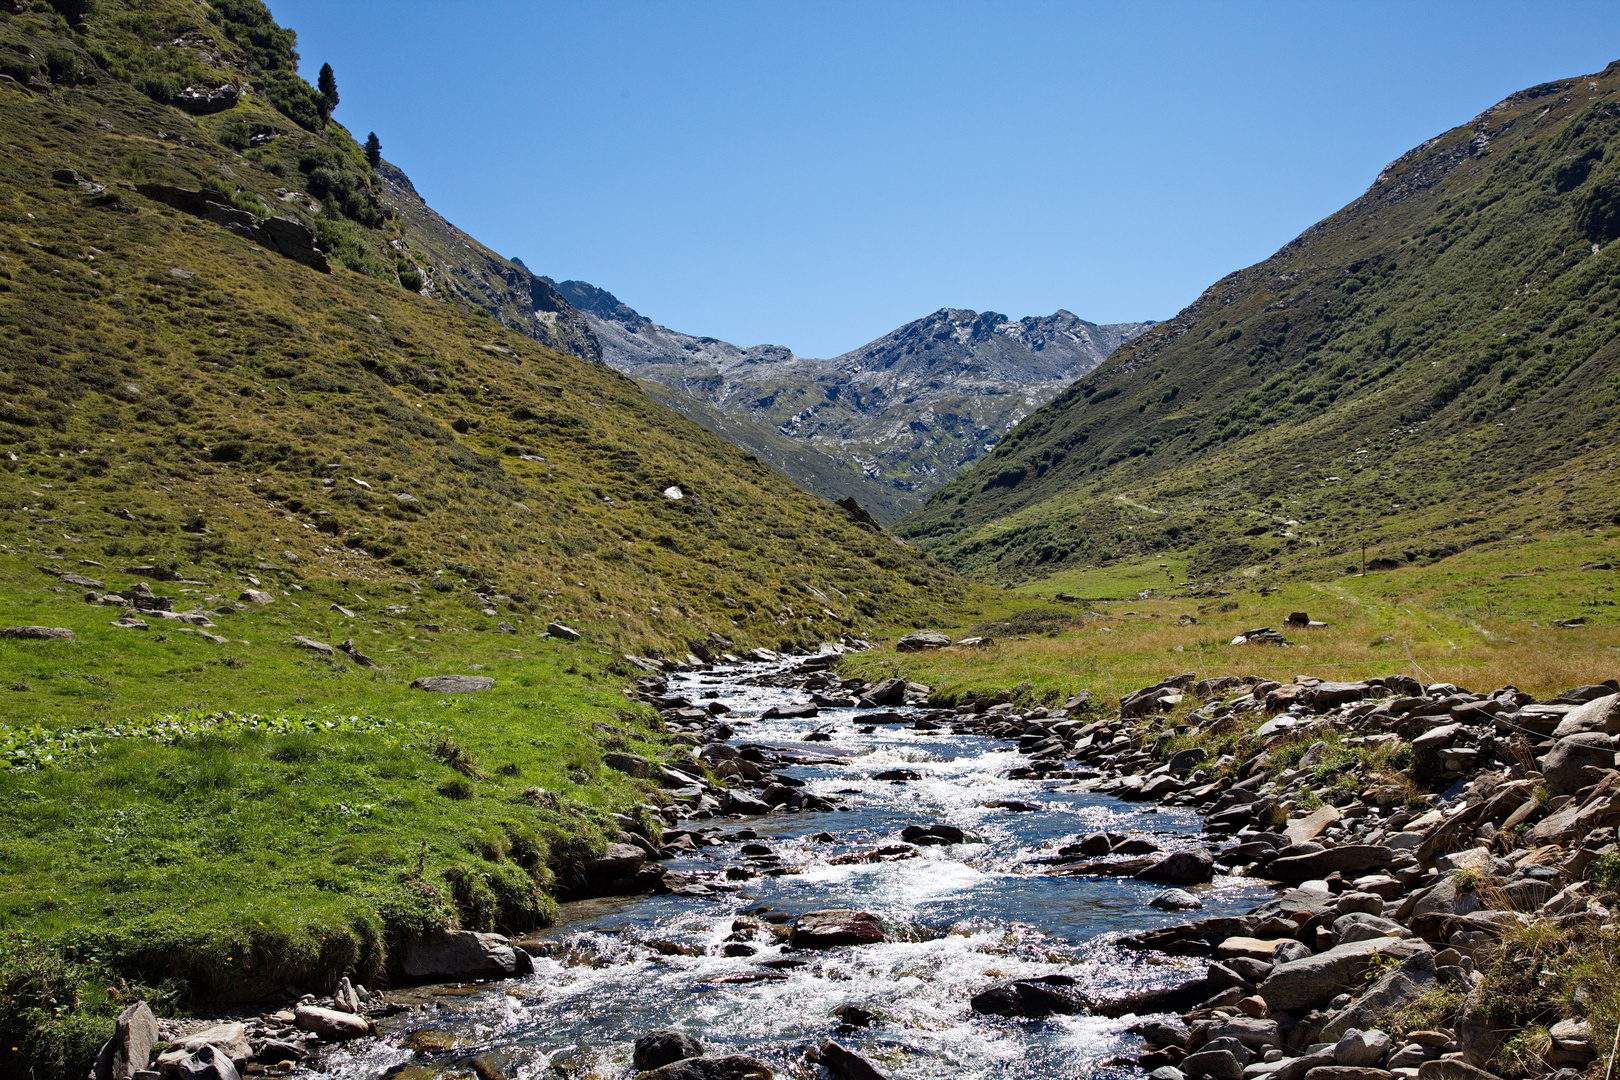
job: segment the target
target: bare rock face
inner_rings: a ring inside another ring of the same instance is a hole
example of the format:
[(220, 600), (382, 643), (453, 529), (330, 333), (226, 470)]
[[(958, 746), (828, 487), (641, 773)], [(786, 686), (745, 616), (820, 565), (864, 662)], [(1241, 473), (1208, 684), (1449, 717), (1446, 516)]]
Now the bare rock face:
[(240, 90), (232, 83), (224, 83), (216, 87), (208, 87), (188, 86), (175, 94), (171, 104), (183, 111), (196, 115), (209, 115), (227, 110), (235, 106), (240, 99)]

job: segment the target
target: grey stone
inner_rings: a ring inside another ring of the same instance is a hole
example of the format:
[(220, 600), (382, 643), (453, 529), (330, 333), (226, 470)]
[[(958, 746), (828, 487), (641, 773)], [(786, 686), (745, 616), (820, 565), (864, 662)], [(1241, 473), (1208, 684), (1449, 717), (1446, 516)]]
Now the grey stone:
[(1200, 909), (1204, 906), (1201, 900), (1192, 894), (1181, 889), (1169, 889), (1154, 896), (1149, 902), (1150, 906), (1158, 909), (1174, 911)]
[(884, 1076), (866, 1059), (830, 1039), (824, 1039), (819, 1048), (820, 1063), (825, 1067), (834, 1080), (885, 1080)]
[(1285, 940), (1280, 942), (1273, 948), (1272, 961), (1274, 965), (1282, 964), (1313, 955), (1312, 950), (1301, 942)]
[(181, 1058), (174, 1064), (174, 1071), (180, 1080), (239, 1080), (239, 1073), (230, 1058), (220, 1049), (212, 1045), (204, 1045), (200, 1049)]
[(151, 1058), (152, 1049), (159, 1039), (155, 1017), (146, 1001), (140, 1001), (125, 1008), (116, 1019), (114, 1034), (102, 1047), (92, 1073), (94, 1080), (128, 1080), (137, 1071), (145, 1069)]
[(1161, 1066), (1148, 1074), (1148, 1080), (1186, 1080), (1186, 1073), (1174, 1066)]
[(468, 693), (489, 690), (495, 685), (494, 678), (486, 676), (444, 675), (418, 678), (409, 685), (411, 689), (450, 694)]
[(1393, 920), (1359, 911), (1354, 911), (1339, 916), (1332, 924), (1332, 931), (1336, 944), (1389, 937), (1402, 938), (1412, 937), (1410, 930)]
[(763, 1062), (745, 1055), (731, 1055), (719, 1058), (702, 1057), (682, 1059), (645, 1074), (640, 1080), (771, 1080), (772, 1072)]
[(792, 924), (790, 943), (795, 948), (827, 948), (839, 946), (876, 943), (887, 940), (880, 922), (874, 914), (850, 909), (823, 909), (802, 913)]
[(919, 651), (942, 648), (951, 644), (949, 635), (933, 630), (918, 630), (908, 633), (897, 640), (896, 647), (897, 651)]
[(1378, 1068), (1332, 1065), (1313, 1068), (1304, 1074), (1306, 1080), (1393, 1080), (1391, 1073)]
[(1600, 732), (1611, 735), (1620, 734), (1620, 694), (1609, 694), (1578, 706), (1564, 716), (1552, 733), (1555, 739), (1561, 739), (1570, 735), (1588, 732)]
[(547, 634), (568, 641), (577, 641), (582, 637), (582, 633), (559, 622), (554, 621), (547, 624)]
[(300, 1029), (313, 1032), (324, 1041), (345, 1041), (366, 1036), (372, 1033), (371, 1023), (363, 1017), (343, 1011), (312, 1006), (300, 1005), (295, 1010), (295, 1023)]
[(40, 626), (15, 626), (0, 629), (0, 638), (11, 639), (60, 640), (72, 640), (75, 636), (72, 630), (65, 628), (60, 628)]
[(1175, 852), (1140, 871), (1134, 875), (1137, 879), (1165, 885), (1176, 886), (1209, 882), (1213, 876), (1214, 858), (1207, 848), (1198, 847)]
[(239, 596), (239, 601), (256, 604), (265, 605), (275, 602), (273, 595), (266, 591), (254, 589), (244, 589)]
[(1325, 1041), (1336, 1041), (1345, 1032), (1353, 1027), (1365, 1029), (1421, 997), (1436, 981), (1436, 961), (1431, 952), (1420, 952), (1407, 958), (1374, 982), (1359, 999), (1332, 1015), (1318, 1032), (1318, 1039)]
[(1558, 740), (1551, 751), (1540, 762), (1544, 781), (1553, 795), (1573, 795), (1581, 789), (1602, 779), (1604, 773), (1615, 768), (1615, 751), (1609, 736), (1600, 732), (1588, 732), (1571, 735)]
[(1282, 1038), (1278, 1022), (1274, 1020), (1240, 1016), (1217, 1022), (1208, 1032), (1209, 1040), (1229, 1037), (1237, 1040), (1248, 1048), (1256, 1050), (1263, 1046), (1281, 1046)]
[[(485, 978), (505, 978), (517, 973), (518, 963), (515, 952), (507, 939), (497, 934), (457, 930), (445, 932), (412, 942), (407, 947), (402, 967), (404, 974), (411, 979), (439, 978), (461, 980)], [(636, 849), (631, 849), (639, 859), (641, 853)]]
[(1391, 1039), (1386, 1033), (1376, 1030), (1365, 1030), (1349, 1029), (1341, 1036), (1334, 1048), (1335, 1061), (1338, 1065), (1362, 1068), (1381, 1066), (1391, 1049)]
[(603, 755), (604, 764), (617, 771), (638, 779), (650, 779), (654, 775), (652, 763), (644, 757), (634, 754), (618, 752), (610, 752)]
[(1371, 870), (1387, 867), (1393, 861), (1394, 853), (1390, 848), (1380, 845), (1351, 844), (1325, 849), (1318, 852), (1277, 858), (1268, 863), (1265, 870), (1267, 876), (1291, 883), (1324, 878), (1336, 872), (1346, 875), (1358, 875)]
[(1167, 764), (1170, 770), (1177, 773), (1184, 772), (1197, 766), (1208, 758), (1208, 751), (1202, 747), (1195, 746), (1182, 750), (1171, 756)]
[(639, 1071), (653, 1070), (683, 1059), (703, 1056), (703, 1046), (698, 1040), (682, 1032), (670, 1030), (663, 1030), (650, 1033), (637, 1039), (634, 1046), (633, 1065)]
[(895, 706), (903, 704), (906, 685), (906, 681), (897, 677), (881, 680), (862, 696), (873, 705), (883, 707)]
[(1206, 1050), (1190, 1055), (1182, 1062), (1180, 1067), (1186, 1076), (1193, 1078), (1206, 1077), (1216, 1080), (1243, 1080), (1243, 1067), (1229, 1050)]
[(720, 808), (722, 813), (750, 816), (768, 815), (772, 808), (768, 803), (742, 792), (727, 790), (722, 798)]
[(1379, 956), (1393, 956), (1397, 961), (1430, 950), (1426, 944), (1389, 938), (1348, 943), (1312, 956), (1277, 965), (1258, 990), (1272, 1010), (1294, 1011), (1321, 1005), (1358, 983)]

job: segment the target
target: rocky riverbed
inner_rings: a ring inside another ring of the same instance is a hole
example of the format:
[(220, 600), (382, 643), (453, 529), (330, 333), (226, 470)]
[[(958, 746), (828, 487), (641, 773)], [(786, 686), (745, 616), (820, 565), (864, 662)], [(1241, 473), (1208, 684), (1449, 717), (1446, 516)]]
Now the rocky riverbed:
[[(521, 940), (459, 932), (415, 945), (401, 966), (417, 987), (377, 993), (351, 986), (237, 1021), (161, 1021), (133, 1006), (104, 1055), (103, 1076), (128, 1076), (143, 1064), (185, 1077), (259, 1073), (331, 1076), (626, 1076), (649, 1070), (662, 1079), (761, 1075), (1042, 1077), (1108, 1070), (1169, 1080), (1439, 1080), (1581, 1072), (1601, 1060), (1579, 997), (1520, 1017), (1490, 996), (1492, 969), (1538, 926), (1555, 934), (1612, 933), (1620, 683), (1576, 688), (1544, 703), (1507, 686), (1486, 695), (1397, 675), (1355, 683), (1174, 676), (1104, 709), (1083, 695), (1047, 708), (1021, 705), (1008, 693), (935, 709), (924, 685), (842, 679), (834, 645), (813, 657), (718, 657), (645, 674), (629, 692), (658, 708), (683, 753), (663, 762), (609, 754), (609, 765), (660, 782), (659, 831), (626, 816), (616, 837), (558, 927)], [(1533, 1023), (1537, 1042), (1530, 1057), (1503, 1047)]]

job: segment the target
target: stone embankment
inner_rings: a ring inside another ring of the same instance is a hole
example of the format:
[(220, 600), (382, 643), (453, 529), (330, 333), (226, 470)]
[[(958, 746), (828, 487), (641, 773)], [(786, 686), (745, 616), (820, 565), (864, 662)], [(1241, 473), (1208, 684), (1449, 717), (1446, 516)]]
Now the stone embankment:
[[(1175, 852), (1140, 851), (1141, 842), (1099, 832), (1036, 861), (1048, 873), (1125, 876), (1182, 887), (1231, 873), (1275, 881), (1279, 895), (1242, 917), (1187, 922), (1126, 937), (1126, 947), (1209, 960), (1207, 974), (1172, 988), (1116, 1002), (1093, 1002), (1051, 979), (994, 988), (973, 998), (975, 1011), (1026, 1016), (1087, 1011), (1109, 1015), (1178, 1014), (1131, 1027), (1147, 1044), (1136, 1062), (1157, 1080), (1490, 1080), (1493, 1068), (1519, 1075), (1573, 1077), (1603, 1063), (1583, 1009), (1595, 999), (1591, 988), (1558, 1002), (1553, 961), (1540, 974), (1546, 994), (1492, 995), (1493, 980), (1510, 981), (1516, 941), (1559, 935), (1613, 934), (1620, 796), (1620, 682), (1575, 687), (1544, 703), (1510, 686), (1485, 694), (1399, 675), (1349, 684), (1302, 677), (1287, 685), (1250, 678), (1200, 679), (1188, 673), (1127, 695), (1116, 714), (1097, 716), (1080, 695), (1055, 712), (987, 700), (971, 703), (957, 729), (1018, 741), (1028, 760), (1020, 775), (1071, 779), (1098, 793), (1196, 810), (1205, 817), (1205, 845)], [(1170, 910), (1201, 906), (1194, 894), (1174, 888), (1152, 902)], [(1538, 1036), (1510, 1055), (1511, 1039), (1533, 1025)]]

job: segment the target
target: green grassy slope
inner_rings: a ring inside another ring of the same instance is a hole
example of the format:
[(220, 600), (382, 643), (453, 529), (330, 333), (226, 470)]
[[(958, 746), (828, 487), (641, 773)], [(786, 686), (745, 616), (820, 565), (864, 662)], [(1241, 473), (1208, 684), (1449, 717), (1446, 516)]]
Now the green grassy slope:
[(1523, 91), (1391, 163), (1361, 199), (1308, 230), (1265, 262), (1225, 277), (1177, 317), (1150, 330), (1014, 430), (990, 458), (940, 491), (898, 530), (960, 569), (1014, 581), (1133, 555), (1179, 552), (1199, 580), (1234, 571), (1341, 571), (1369, 546), (1369, 559), (1429, 560), (1506, 531), (1578, 529), (1606, 522), (1620, 506), (1609, 472), (1620, 398), (1620, 240), (1620, 65), (1604, 72)]
[[(605, 367), (555, 352), (504, 326), (453, 290), (414, 291), (414, 228), (346, 132), (304, 113), (281, 30), (258, 22), (252, 33), (279, 46), (256, 58), (225, 31), (262, 10), (244, 1), (103, 0), (80, 27), (49, 10), (0, 15), (0, 559), (0, 624), (71, 628), (74, 641), (0, 641), (0, 1077), (77, 1074), (128, 995), (154, 996), (164, 1009), (216, 995), (327, 987), (340, 971), (377, 979), (410, 936), (445, 925), (516, 930), (548, 917), (551, 892), (614, 832), (607, 811), (636, 812), (659, 793), (602, 767), (604, 750), (680, 754), (622, 694), (625, 652), (681, 655), (707, 634), (772, 648), (946, 619), (971, 588), (925, 555), (861, 526)], [(325, 273), (136, 189), (203, 190), (228, 211), (309, 224), (331, 260)], [(147, 630), (112, 626), (124, 610), (85, 599), (145, 582), (180, 609), (208, 611), (209, 627), (146, 616)], [(170, 105), (176, 86), (215, 85), (228, 74), (250, 90), (232, 109), (194, 117)], [(407, 689), (417, 676), (473, 672), (494, 676), (495, 689), (456, 700)], [(346, 638), (380, 667), (302, 646), (299, 637), (339, 646)], [(578, 643), (545, 636), (553, 619), (583, 631)], [(238, 600), (248, 588), (270, 594), (269, 604)]]

